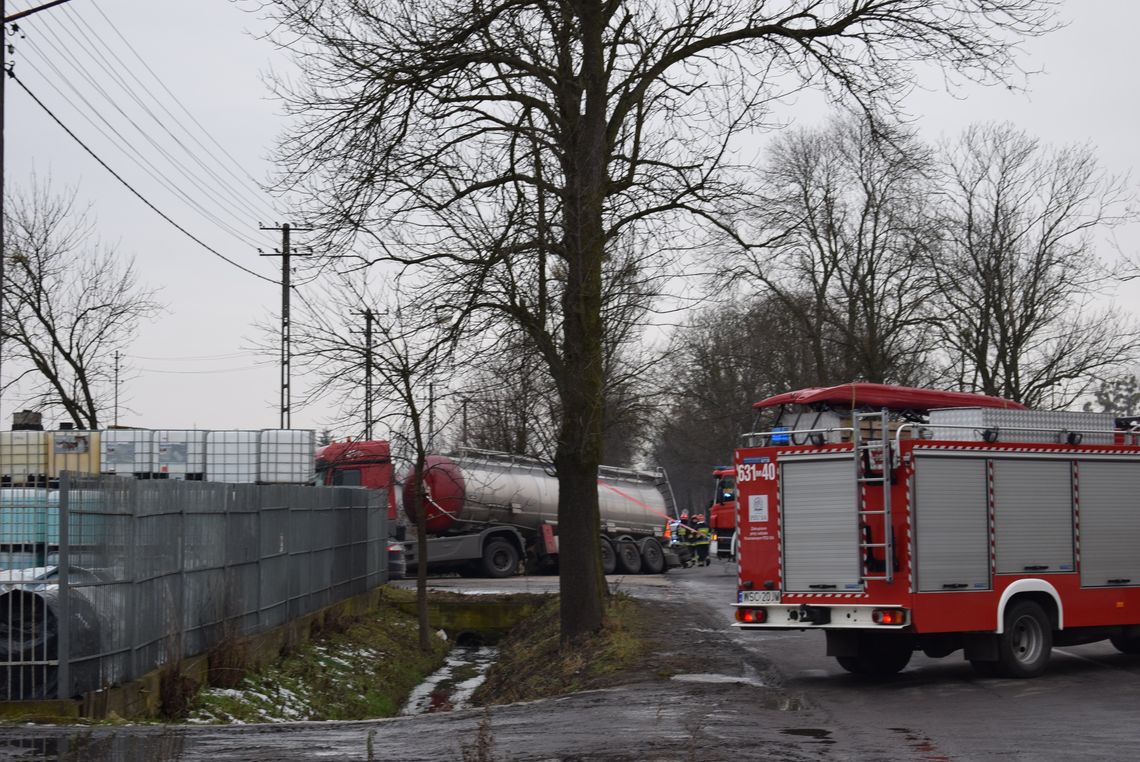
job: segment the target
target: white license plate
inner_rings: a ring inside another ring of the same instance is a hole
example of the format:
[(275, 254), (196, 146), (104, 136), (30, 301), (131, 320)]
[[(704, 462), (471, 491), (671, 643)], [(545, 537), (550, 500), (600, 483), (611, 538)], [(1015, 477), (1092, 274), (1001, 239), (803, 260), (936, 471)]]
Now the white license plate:
[(763, 590), (747, 590), (738, 592), (738, 602), (749, 604), (779, 604), (781, 596), (780, 591)]

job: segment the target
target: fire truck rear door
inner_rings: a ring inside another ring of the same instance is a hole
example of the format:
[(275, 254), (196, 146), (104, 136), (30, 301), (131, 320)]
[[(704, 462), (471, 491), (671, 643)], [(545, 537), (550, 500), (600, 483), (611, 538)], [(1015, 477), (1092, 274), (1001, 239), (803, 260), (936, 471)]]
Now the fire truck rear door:
[(818, 457), (802, 456), (782, 460), (780, 512), (783, 536), (784, 588), (787, 592), (849, 593), (862, 591), (858, 518), (856, 503), (855, 465), (849, 452), (840, 457)]

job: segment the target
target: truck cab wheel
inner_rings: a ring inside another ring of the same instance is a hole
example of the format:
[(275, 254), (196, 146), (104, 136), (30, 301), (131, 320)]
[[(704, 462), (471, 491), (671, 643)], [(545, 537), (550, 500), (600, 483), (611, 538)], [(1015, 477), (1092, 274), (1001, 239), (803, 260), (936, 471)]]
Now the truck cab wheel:
[(512, 576), (517, 572), (519, 561), (519, 554), (516, 548), (507, 540), (500, 538), (494, 538), (487, 542), (484, 548), (483, 557), (483, 565), (486, 575), (491, 578), (504, 578)]
[(1050, 622), (1040, 605), (1030, 600), (1021, 600), (1012, 604), (1006, 611), (1004, 632), (998, 638), (999, 671), (1002, 676), (1014, 678), (1029, 678), (1039, 676), (1046, 668), (1052, 646), (1052, 630)]

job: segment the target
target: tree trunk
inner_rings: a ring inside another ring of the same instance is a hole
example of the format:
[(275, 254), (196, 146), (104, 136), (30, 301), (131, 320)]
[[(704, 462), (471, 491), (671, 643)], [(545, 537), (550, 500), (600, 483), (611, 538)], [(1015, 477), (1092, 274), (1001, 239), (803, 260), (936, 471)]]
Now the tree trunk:
[(579, 5), (583, 54), (579, 78), (585, 98), (566, 98), (564, 107), (573, 114), (567, 137), (565, 232), (567, 283), (563, 298), (564, 333), (563, 360), (559, 381), (563, 410), (555, 461), (559, 479), (558, 523), (560, 548), (561, 632), (563, 644), (602, 628), (604, 583), (600, 553), (600, 520), (597, 479), (603, 445), (604, 375), (602, 308), (602, 265), (604, 253), (603, 206), (607, 184), (606, 165), (606, 106), (608, 97), (601, 38), (605, 24), (599, 4), (587, 1)]

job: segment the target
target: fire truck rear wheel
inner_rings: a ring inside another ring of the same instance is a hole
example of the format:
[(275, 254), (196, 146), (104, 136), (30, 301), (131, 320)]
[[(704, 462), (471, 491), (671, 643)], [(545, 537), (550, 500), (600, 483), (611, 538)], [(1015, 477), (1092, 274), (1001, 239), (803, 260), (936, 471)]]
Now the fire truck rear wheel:
[(1052, 629), (1049, 619), (1039, 604), (1029, 599), (1012, 603), (1006, 612), (1004, 632), (998, 638), (999, 669), (1001, 676), (1013, 678), (1030, 678), (1038, 676), (1044, 672), (1052, 649)]
[(857, 658), (861, 666), (861, 674), (881, 679), (890, 677), (902, 671), (908, 664), (913, 654), (913, 641), (909, 638), (903, 637), (882, 636), (878, 637), (868, 636), (861, 639), (859, 646), (859, 654)]
[(483, 555), (483, 567), (488, 577), (495, 578), (504, 578), (512, 576), (517, 572), (519, 561), (519, 553), (513, 544), (503, 538), (493, 538), (485, 545)]
[(1135, 655), (1140, 655), (1140, 637), (1128, 637), (1124, 635), (1116, 635), (1109, 638), (1112, 644), (1120, 653)]
[(836, 659), (839, 665), (845, 670), (854, 674), (866, 674), (863, 663), (858, 657), (841, 656), (837, 656)]

